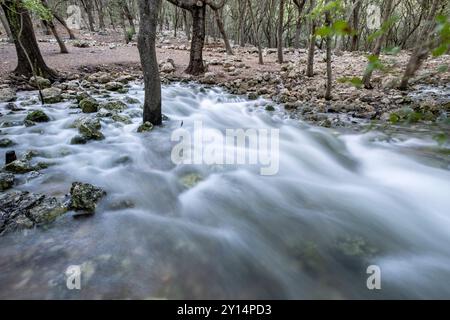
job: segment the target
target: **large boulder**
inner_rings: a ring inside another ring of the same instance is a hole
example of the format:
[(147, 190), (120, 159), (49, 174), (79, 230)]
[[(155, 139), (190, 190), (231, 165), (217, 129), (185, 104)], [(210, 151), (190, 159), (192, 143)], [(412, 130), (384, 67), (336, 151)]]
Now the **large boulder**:
[(11, 102), (16, 100), (16, 91), (10, 88), (2, 88), (4, 89), (0, 89), (0, 102)]
[(14, 231), (36, 227), (48, 224), (52, 222), (58, 217), (65, 213), (67, 209), (57, 198), (44, 195), (20, 191), (16, 191), (14, 192), (0, 194), (0, 235)]
[(90, 184), (78, 182), (73, 182), (70, 192), (71, 198), (69, 205), (69, 208), (81, 212), (80, 215), (87, 214), (94, 214), (96, 209), (97, 203), (102, 197), (106, 195), (106, 192), (100, 188), (97, 187)]
[(47, 88), (43, 90), (42, 89), (42, 94), (44, 101), (44, 103), (50, 104), (57, 103), (61, 102), (63, 100), (62, 95), (62, 90), (58, 88), (52, 87), (51, 88)]
[(83, 113), (94, 113), (98, 111), (99, 104), (97, 100), (93, 98), (89, 97), (87, 98), (85, 98), (80, 101), (79, 105), (82, 110)]

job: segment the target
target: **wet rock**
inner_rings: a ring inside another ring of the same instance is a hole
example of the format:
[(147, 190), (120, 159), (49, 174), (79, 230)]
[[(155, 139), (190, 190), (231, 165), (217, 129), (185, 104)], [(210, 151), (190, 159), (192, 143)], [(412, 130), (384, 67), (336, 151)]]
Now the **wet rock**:
[(124, 88), (122, 83), (112, 81), (114, 82), (109, 82), (105, 84), (105, 89), (109, 91), (117, 91)]
[(117, 114), (113, 114), (111, 118), (112, 118), (112, 120), (126, 124), (130, 124), (132, 123), (131, 118), (125, 115)]
[(15, 103), (11, 102), (6, 105), (6, 109), (7, 109), (13, 112), (24, 111), (25, 109), (18, 107)]
[(89, 97), (88, 98), (82, 99), (79, 104), (80, 108), (81, 108), (83, 113), (94, 113), (98, 111), (99, 104), (97, 100), (93, 98)]
[(31, 228), (48, 224), (52, 222), (67, 211), (67, 209), (58, 199), (41, 194), (37, 194), (20, 191), (14, 191), (16, 192), (5, 193), (0, 195), (0, 235), (19, 230)]
[(15, 145), (15, 143), (11, 140), (7, 138), (3, 138), (1, 139), (0, 140), (0, 148), (4, 148), (9, 147)]
[(31, 85), (36, 88), (43, 89), (51, 87), (51, 83), (50, 80), (47, 79), (39, 76), (34, 76), (30, 78), (29, 83)]
[(153, 130), (153, 124), (147, 121), (148, 122), (146, 122), (142, 124), (138, 127), (137, 132), (141, 133), (145, 132), (149, 132), (149, 131)]
[(69, 208), (77, 211), (81, 211), (80, 215), (87, 214), (94, 214), (96, 209), (97, 203), (102, 197), (106, 195), (106, 192), (100, 188), (94, 186), (90, 184), (78, 182), (73, 182), (70, 192), (71, 198), (69, 205)]
[(62, 90), (58, 88), (52, 87), (51, 88), (47, 88), (43, 90), (42, 89), (42, 94), (44, 101), (44, 103), (51, 104), (58, 103), (62, 101), (63, 101), (62, 95)]
[(4, 166), (4, 170), (14, 173), (20, 174), (30, 172), (36, 169), (29, 163), (29, 162), (21, 160), (16, 160), (9, 163)]
[(0, 89), (0, 102), (11, 102), (16, 100), (16, 93), (13, 89), (9, 88), (4, 88)]
[(249, 94), (248, 92), (248, 99), (252, 100), (256, 100), (258, 99), (258, 95), (254, 92), (250, 92)]
[(75, 136), (71, 139), (70, 144), (75, 145), (85, 144), (89, 141), (86, 138), (80, 135), (77, 135)]
[(1, 173), (0, 171), (0, 191), (4, 191), (12, 187), (14, 183), (14, 175), (10, 173)]
[(78, 119), (74, 124), (76, 128), (78, 128), (80, 135), (87, 140), (102, 140), (106, 137), (100, 132), (101, 126), (99, 119), (95, 118), (85, 117), (81, 117), (83, 118)]
[(107, 110), (111, 111), (115, 111), (120, 112), (125, 110), (126, 108), (127, 110), (127, 106), (124, 102), (120, 101), (110, 101), (101, 105), (101, 107)]
[(39, 110), (34, 110), (36, 111), (29, 112), (26, 117), (25, 120), (26, 121), (36, 122), (38, 123), (42, 122), (46, 122), (50, 121), (50, 119), (43, 111)]
[(91, 46), (90, 42), (83, 40), (77, 40), (72, 43), (73, 46), (79, 48), (87, 48)]
[(216, 82), (216, 74), (213, 72), (207, 72), (201, 80), (202, 83), (209, 84), (215, 84)]
[(132, 104), (138, 104), (141, 102), (138, 99), (128, 96), (125, 99), (125, 103)]
[(186, 175), (182, 176), (180, 180), (181, 184), (187, 188), (192, 188), (194, 187), (204, 179), (198, 174), (196, 173), (190, 173)]

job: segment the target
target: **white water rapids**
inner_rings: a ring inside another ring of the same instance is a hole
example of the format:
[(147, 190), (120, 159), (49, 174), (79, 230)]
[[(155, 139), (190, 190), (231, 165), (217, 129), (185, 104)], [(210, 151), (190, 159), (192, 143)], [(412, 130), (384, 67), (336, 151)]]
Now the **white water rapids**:
[[(75, 220), (70, 211), (48, 227), (9, 234), (0, 238), (0, 298), (122, 299), (127, 298), (230, 298), (234, 299), (281, 298), (328, 298), (332, 299), (385, 298), (450, 298), (450, 162), (411, 150), (424, 148), (439, 149), (432, 138), (388, 139), (383, 133), (345, 134), (307, 125), (285, 117), (283, 112), (266, 112), (263, 100), (249, 101), (228, 94), (219, 89), (199, 89), (192, 85), (171, 85), (163, 88), (163, 113), (169, 117), (163, 126), (142, 134), (136, 132), (143, 111), (138, 104), (130, 104), (125, 113), (133, 116), (133, 124), (125, 125), (102, 117), (102, 131), (107, 139), (82, 145), (69, 145), (77, 130), (69, 127), (80, 114), (66, 102), (42, 107), (52, 120), (32, 127), (18, 125), (2, 129), (1, 135), (18, 143), (13, 148), (19, 156), (27, 150), (37, 150), (41, 155), (36, 160), (54, 163), (35, 178), (23, 174), (22, 183), (16, 189), (55, 195), (68, 194), (72, 182), (79, 181), (93, 184), (106, 190), (108, 195), (100, 202), (94, 216)], [(252, 166), (174, 165), (170, 157), (174, 143), (170, 141), (171, 132), (181, 126), (191, 131), (195, 120), (202, 121), (204, 127), (224, 131), (228, 128), (280, 128), (280, 170), (275, 176), (261, 176), (258, 169)], [(67, 290), (64, 272), (69, 265), (83, 265), (82, 290)], [(3, 102), (0, 106), (1, 122), (23, 121), (27, 111), (42, 108), (38, 104), (26, 107), (26, 111), (8, 113)], [(381, 290), (367, 290), (368, 265), (378, 265), (381, 270)], [(191, 188), (183, 187), (182, 178), (193, 172), (203, 179)], [(128, 95), (143, 101), (142, 86), (133, 85)], [(33, 92), (19, 94), (19, 100), (37, 95)], [(0, 149), (2, 162), (6, 149)], [(113, 94), (118, 99), (125, 95)]]

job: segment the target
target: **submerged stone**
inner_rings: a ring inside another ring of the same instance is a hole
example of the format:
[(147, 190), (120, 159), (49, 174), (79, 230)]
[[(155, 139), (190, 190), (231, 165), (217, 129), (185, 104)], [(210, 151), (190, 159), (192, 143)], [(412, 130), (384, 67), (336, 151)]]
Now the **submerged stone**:
[(0, 148), (4, 148), (9, 147), (15, 145), (15, 143), (11, 140), (7, 138), (3, 138), (1, 139), (0, 140)]
[(106, 195), (106, 192), (100, 188), (97, 187), (90, 184), (78, 182), (73, 182), (70, 192), (71, 198), (69, 205), (69, 208), (78, 211), (83, 211), (78, 215), (89, 214), (94, 214), (96, 209), (97, 203), (102, 197)]
[(41, 194), (36, 194), (28, 192), (18, 191), (6, 193), (0, 195), (0, 235), (10, 232), (48, 224), (52, 222), (58, 217), (67, 212), (67, 208), (55, 197), (51, 197)]
[(182, 178), (181, 176), (180, 182), (187, 188), (192, 188), (194, 187), (204, 179), (198, 174), (196, 173), (191, 173), (186, 175), (185, 174)]
[(4, 89), (0, 89), (0, 102), (11, 102), (16, 100), (16, 91), (10, 88), (2, 88)]
[(89, 141), (84, 137), (80, 135), (77, 135), (75, 136), (71, 139), (70, 144), (74, 145), (85, 144)]
[(20, 174), (30, 172), (34, 170), (34, 167), (30, 165), (30, 163), (26, 161), (19, 160), (15, 160), (4, 166), (4, 170), (14, 173)]

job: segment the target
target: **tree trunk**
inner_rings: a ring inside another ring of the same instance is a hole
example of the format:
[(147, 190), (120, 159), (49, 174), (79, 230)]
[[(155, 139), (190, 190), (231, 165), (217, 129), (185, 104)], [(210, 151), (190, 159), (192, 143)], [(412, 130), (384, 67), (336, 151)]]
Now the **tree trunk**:
[(134, 35), (136, 31), (135, 30), (134, 20), (132, 15), (126, 2), (126, 0), (122, 0), (121, 3), (125, 16), (127, 19), (130, 25), (131, 30)]
[(223, 21), (219, 12), (219, 10), (213, 10), (217, 25), (220, 33), (221, 33), (225, 46), (227, 54), (232, 55), (234, 55), (233, 51), (231, 47), (230, 43), (224, 28)]
[[(379, 56), (381, 52), (382, 44), (383, 44), (386, 37), (386, 32), (383, 32), (377, 39), (375, 46), (373, 50), (372, 55), (379, 57)], [(389, 19), (392, 10), (393, 0), (386, 0), (385, 10), (384, 10), (382, 22), (383, 25), (387, 23)], [(371, 89), (373, 88), (371, 84), (371, 77), (373, 72), (372, 68), (365, 71), (362, 82), (363, 82), (365, 88), (367, 89)]]
[(161, 3), (161, 0), (139, 0), (140, 26), (138, 38), (138, 47), (144, 76), (145, 94), (145, 98), (143, 120), (144, 123), (148, 121), (155, 125), (159, 125), (162, 123), (161, 102), (161, 85), (155, 45), (156, 43), (156, 33), (158, 21), (158, 14)]
[(418, 44), (414, 50), (409, 60), (407, 65), (399, 87), (400, 90), (407, 90), (409, 81), (415, 74), (429, 54), (430, 46), (430, 38), (433, 32), (435, 24), (434, 20), (436, 16), (437, 11), (440, 0), (434, 0), (431, 6), (426, 23), (421, 31)]
[(185, 10), (183, 10), (183, 14), (184, 26), (187, 39), (189, 42), (191, 39), (191, 26), (188, 22), (188, 18), (187, 11)]
[(279, 12), (278, 31), (278, 40), (277, 44), (278, 54), (278, 63), (282, 64), (284, 62), (283, 59), (283, 31), (284, 11), (284, 0), (280, 0), (279, 7)]
[(104, 15), (103, 8), (103, 4), (101, 0), (94, 0), (95, 2), (96, 7), (98, 15), (99, 24), (99, 28), (103, 30), (104, 29), (105, 29)]
[(239, 7), (242, 3), (241, 13), (240, 15), (239, 26), (239, 36), (240, 46), (243, 47), (245, 46), (245, 21), (247, 2), (245, 1), (241, 1), (243, 2), (239, 2)]
[[(327, 77), (326, 87), (325, 98), (327, 100), (331, 100), (332, 98), (331, 92), (332, 86), (332, 63), (331, 46), (332, 40), (330, 35), (326, 35), (326, 49)], [(331, 28), (332, 22), (331, 18), (331, 14), (329, 10), (328, 9), (325, 13), (325, 23), (328, 28)]]
[(72, 31), (67, 25), (64, 19), (59, 16), (54, 10), (52, 10), (52, 14), (57, 21), (65, 28), (69, 35), (69, 37), (71, 40), (75, 40), (76, 38)]
[(8, 41), (11, 42), (13, 42), (14, 41), (13, 36), (9, 27), (8, 22), (4, 14), (3, 10), (4, 9), (0, 10), (0, 20), (5, 30), (8, 37)]
[(81, 1), (86, 12), (88, 17), (89, 30), (92, 32), (95, 32), (94, 22), (93, 13), (93, 7), (92, 0), (81, 0)]
[(316, 34), (315, 36), (316, 28), (316, 22), (313, 17), (313, 19), (311, 22), (311, 31), (309, 44), (308, 53), (308, 57), (307, 70), (306, 74), (309, 78), (314, 76), (314, 58), (315, 52)]
[(203, 48), (205, 40), (206, 21), (205, 18), (206, 9), (206, 5), (202, 4), (201, 6), (194, 6), (190, 11), (192, 16), (193, 22), (192, 39), (191, 43), (190, 58), (189, 67), (184, 71), (189, 74), (195, 75), (199, 75), (205, 73), (205, 69), (203, 61)]
[(110, 19), (110, 23), (114, 31), (116, 31), (116, 29), (113, 16), (112, 11), (111, 9), (108, 9), (108, 11)]
[[(357, 0), (353, 0), (354, 4), (352, 21), (352, 26), (354, 33), (352, 37), (351, 51), (357, 51), (359, 46), (359, 33), (357, 32), (359, 25), (359, 14), (362, 3), (361, 1)], [(355, 1), (357, 1), (356, 5)]]
[(24, 75), (28, 77), (35, 75), (41, 76), (50, 79), (58, 79), (58, 74), (47, 66), (42, 56), (36, 40), (31, 19), (27, 10), (23, 7), (21, 2), (16, 0), (4, 0), (1, 5), (4, 11), (13, 36), (17, 54), (18, 64), (14, 72), (19, 75)]
[(251, 19), (251, 22), (255, 39), (256, 43), (257, 43), (259, 59), (259, 64), (262, 65), (264, 64), (263, 59), (261, 44), (261, 41), (259, 37), (255, 19), (253, 12), (252, 6), (250, 0), (248, 0), (248, 2), (247, 3)]
[(51, 32), (55, 38), (60, 48), (60, 53), (64, 54), (69, 53), (66, 46), (64, 42), (60, 37), (54, 24), (52, 21), (48, 21), (42, 20), (42, 21), (46, 27), (50, 29)]

